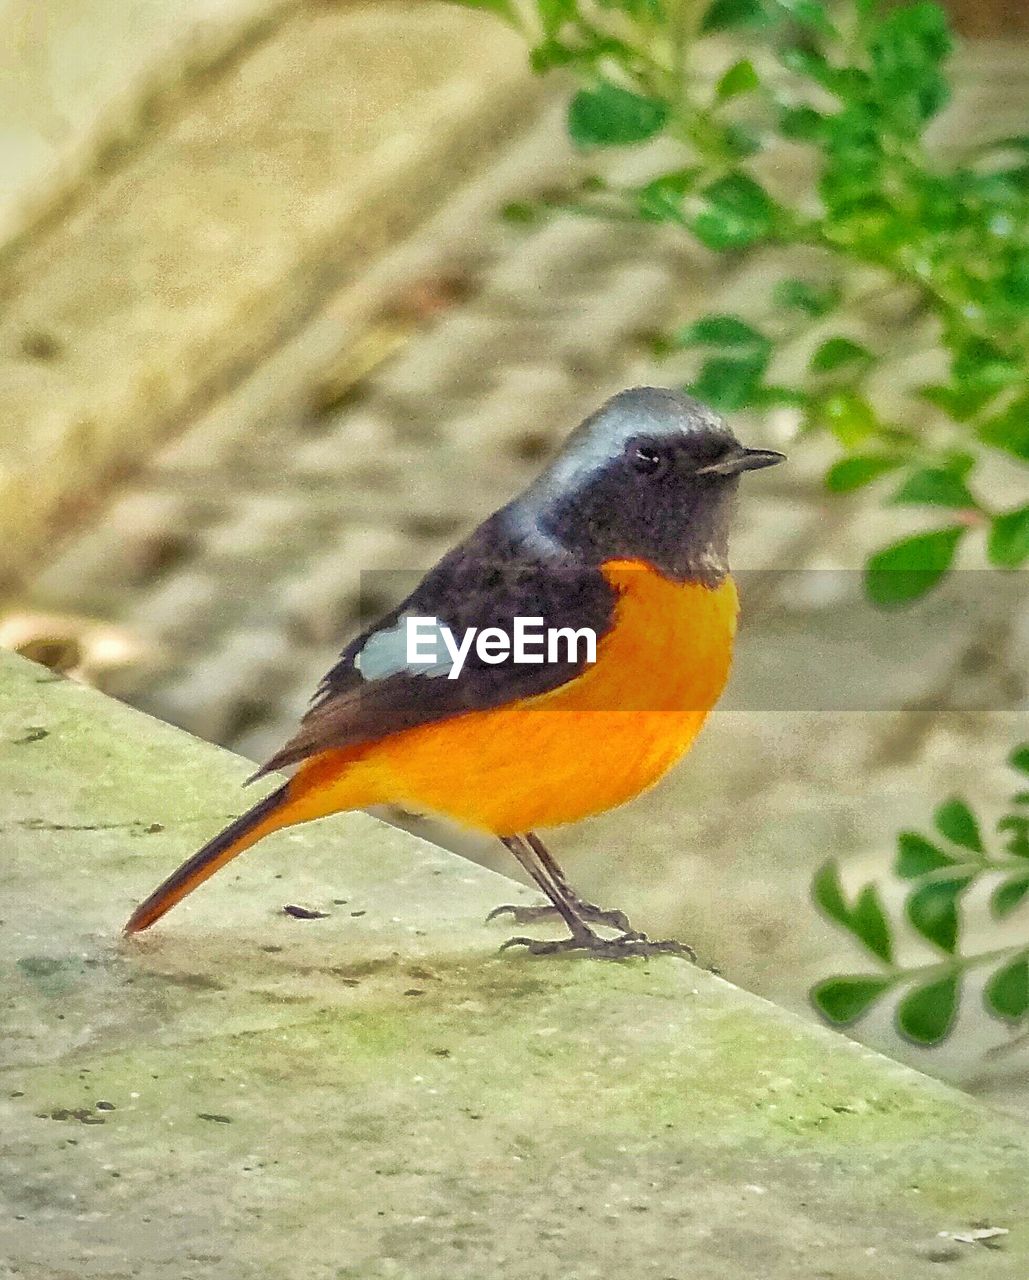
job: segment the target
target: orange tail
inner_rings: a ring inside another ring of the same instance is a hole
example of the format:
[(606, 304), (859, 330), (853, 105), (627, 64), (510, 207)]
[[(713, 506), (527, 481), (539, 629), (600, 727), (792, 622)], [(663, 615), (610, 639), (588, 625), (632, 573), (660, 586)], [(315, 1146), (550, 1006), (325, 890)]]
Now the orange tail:
[(233, 858), (271, 832), (296, 821), (287, 794), (289, 787), (288, 783), (264, 798), (207, 843), (172, 874), (136, 909), (124, 927), (124, 933), (131, 934), (146, 930), (177, 903)]

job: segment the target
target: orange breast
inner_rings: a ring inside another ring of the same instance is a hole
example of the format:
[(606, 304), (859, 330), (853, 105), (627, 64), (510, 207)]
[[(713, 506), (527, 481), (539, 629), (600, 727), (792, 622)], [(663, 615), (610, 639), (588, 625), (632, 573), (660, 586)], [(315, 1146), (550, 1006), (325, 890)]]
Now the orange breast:
[(351, 752), (326, 752), (303, 769), (305, 780), (321, 793), (316, 806), (322, 812), (389, 802), (442, 814), (468, 826), (503, 835), (574, 821), (621, 804), (655, 783), (689, 748), (727, 682), (739, 602), (731, 578), (715, 589), (672, 583), (647, 567), (631, 561), (613, 561), (604, 566), (605, 576), (618, 592), (614, 623), (598, 644), (597, 661), (566, 686), (507, 707), (467, 714), (393, 735)]

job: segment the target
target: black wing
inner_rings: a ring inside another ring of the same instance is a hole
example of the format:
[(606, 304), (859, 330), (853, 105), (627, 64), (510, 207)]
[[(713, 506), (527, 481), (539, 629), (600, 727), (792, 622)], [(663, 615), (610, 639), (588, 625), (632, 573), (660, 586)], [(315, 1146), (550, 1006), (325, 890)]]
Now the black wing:
[(574, 661), (564, 647), (556, 660), (533, 663), (481, 661), (473, 645), (456, 679), (448, 676), (453, 668), (441, 643), (438, 647), (442, 662), (413, 664), (407, 658), (407, 618), (435, 618), (459, 639), (470, 628), (498, 627), (511, 636), (516, 617), (541, 618), (543, 628), (591, 629), (599, 639), (611, 624), (617, 595), (598, 569), (572, 561), (560, 552), (511, 534), (501, 512), (487, 520), (464, 542), (444, 556), (402, 603), (347, 645), (335, 666), (326, 674), (296, 735), (253, 776), (283, 768), (327, 749), (354, 746), (395, 732), (474, 710), (488, 709), (555, 689), (577, 675), (586, 664), (586, 647), (580, 644)]

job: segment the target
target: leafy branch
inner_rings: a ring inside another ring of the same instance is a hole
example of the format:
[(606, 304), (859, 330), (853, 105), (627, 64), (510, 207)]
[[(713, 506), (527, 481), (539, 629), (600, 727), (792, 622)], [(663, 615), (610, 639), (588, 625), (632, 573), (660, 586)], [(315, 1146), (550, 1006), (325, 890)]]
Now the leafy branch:
[[(942, 958), (923, 964), (906, 966), (895, 961), (894, 930), (875, 884), (865, 884), (849, 903), (835, 861), (827, 861), (816, 874), (813, 886), (815, 901), (828, 918), (849, 932), (880, 964), (881, 972), (840, 975), (819, 982), (810, 993), (816, 1009), (835, 1025), (846, 1026), (860, 1018), (887, 994), (904, 989), (896, 1009), (897, 1028), (910, 1039), (925, 1046), (940, 1042), (951, 1029), (960, 1004), (964, 975), (975, 968), (993, 969), (982, 994), (988, 1014), (1009, 1024), (1025, 1024), (1029, 1015), (1029, 938), (1009, 946), (967, 954), (961, 949), (962, 901), (978, 883), (991, 884), (990, 905), (994, 919), (1005, 920), (1029, 898), (1029, 790), (1021, 789), (1012, 796), (1010, 810), (996, 824), (1000, 850), (989, 852), (976, 816), (964, 800), (955, 797), (938, 807), (934, 815), (935, 836), (931, 839), (916, 832), (903, 832), (898, 836), (894, 875), (910, 885), (904, 904), (904, 917), (917, 934), (936, 949)], [(1023, 789), (1029, 776), (1029, 742), (1014, 750), (1008, 763), (1023, 776)]]
[[(623, 221), (672, 225), (710, 251), (739, 258), (773, 245), (806, 249), (816, 260), (805, 277), (781, 279), (747, 314), (709, 314), (655, 340), (655, 353), (694, 367), (688, 388), (723, 411), (792, 405), (804, 432), (830, 433), (840, 451), (824, 482), (836, 494), (877, 486), (888, 504), (922, 509), (931, 519), (926, 529), (881, 549), (868, 560), (865, 587), (878, 604), (900, 606), (923, 595), (949, 571), (965, 538), (980, 532), (990, 564), (1012, 570), (1029, 561), (1029, 504), (998, 508), (988, 502), (978, 472), (985, 454), (1029, 461), (1029, 136), (1013, 137), (978, 146), (947, 166), (925, 144), (924, 131), (950, 97), (944, 66), (952, 45), (945, 17), (932, 2), (880, 10), (875, 0), (831, 6), (819, 0), (460, 0), (509, 21), (527, 37), (534, 70), (565, 69), (580, 81), (566, 114), (569, 136), (583, 152), (665, 143), (645, 181), (619, 185), (595, 173), (553, 201), (509, 206), (510, 218), (526, 220), (557, 210)], [(928, 343), (946, 356), (937, 381), (898, 386), (905, 416), (879, 411), (870, 387), (895, 338), (871, 341), (854, 331), (855, 309), (868, 303), (871, 294), (902, 294)], [(758, 153), (783, 144), (802, 150), (814, 175), (789, 190), (772, 191), (755, 170)], [(723, 58), (727, 34), (744, 50), (712, 79), (706, 69)], [(786, 376), (791, 352), (810, 347), (802, 373)]]

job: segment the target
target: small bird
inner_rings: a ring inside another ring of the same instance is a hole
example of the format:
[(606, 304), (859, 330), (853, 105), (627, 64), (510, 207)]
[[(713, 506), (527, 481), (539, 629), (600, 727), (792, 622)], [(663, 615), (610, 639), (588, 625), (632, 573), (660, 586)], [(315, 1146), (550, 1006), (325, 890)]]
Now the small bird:
[(440, 560), (402, 603), (349, 643), (322, 681), (296, 733), (254, 776), (299, 765), (294, 775), (204, 845), (141, 904), (124, 926), (127, 934), (145, 930), (218, 869), (272, 831), (335, 813), (389, 803), (442, 816), (500, 838), (550, 902), (548, 907), (497, 907), (520, 924), (554, 915), (566, 923), (569, 936), (553, 941), (518, 936), (505, 943), (538, 954), (577, 951), (610, 958), (666, 952), (694, 956), (685, 943), (649, 940), (618, 911), (606, 911), (579, 898), (534, 829), (570, 823), (620, 805), (656, 783), (690, 748), (728, 678), (739, 605), (728, 564), (728, 532), (739, 475), (784, 461), (780, 452), (742, 447), (721, 417), (695, 399), (666, 389), (639, 387), (616, 394), (572, 432), (560, 453), (520, 495), (494, 513)]

